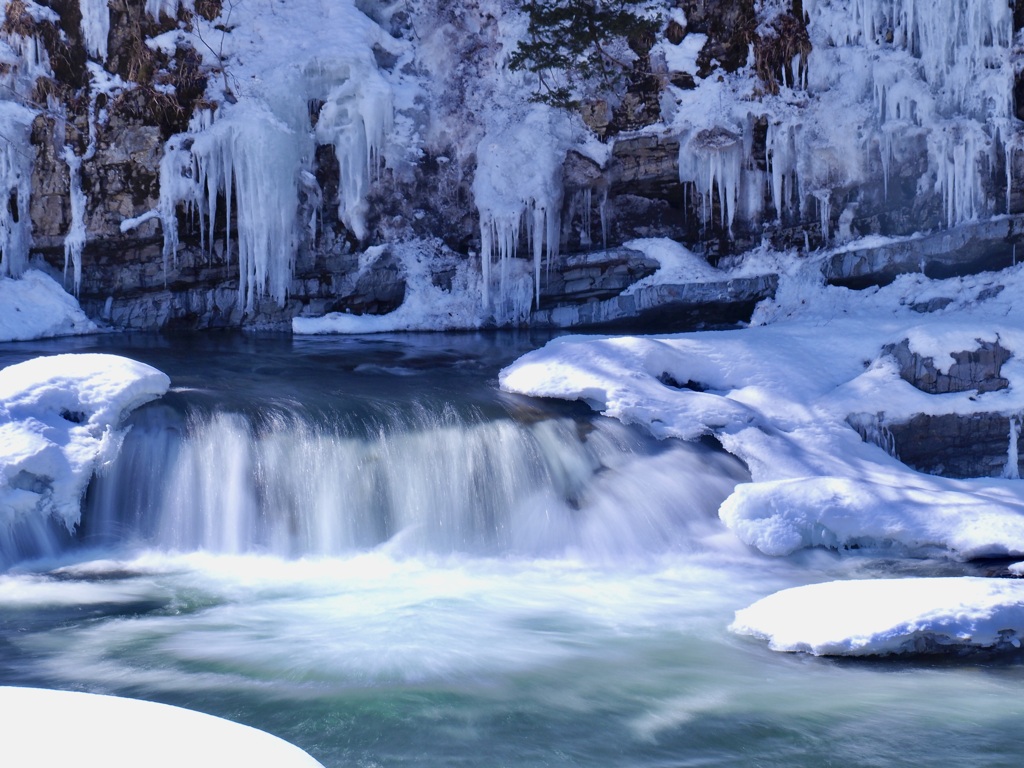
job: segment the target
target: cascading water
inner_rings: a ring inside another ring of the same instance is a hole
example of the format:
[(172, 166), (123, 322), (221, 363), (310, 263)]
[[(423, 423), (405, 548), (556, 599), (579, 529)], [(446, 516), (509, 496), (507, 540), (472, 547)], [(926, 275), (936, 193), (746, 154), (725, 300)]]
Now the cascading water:
[(714, 519), (718, 506), (743, 473), (735, 461), (698, 446), (657, 443), (613, 422), (578, 423), (568, 418), (547, 418), (524, 424), (508, 418), (487, 419), (478, 413), (461, 414), (448, 404), (437, 413), (417, 404), (405, 412), (393, 405), (365, 418), (344, 414), (312, 414), (302, 408), (276, 406), (266, 411), (208, 411), (193, 407), (176, 408), (166, 402), (143, 408), (136, 414), (118, 460), (93, 482), (83, 517), (82, 537), (92, 544), (134, 543), (181, 551), (202, 550), (224, 553), (260, 552), (289, 557), (340, 555), (381, 546), (401, 554), (442, 553), (544, 555), (572, 553), (592, 557), (638, 555), (692, 545), (693, 527)]

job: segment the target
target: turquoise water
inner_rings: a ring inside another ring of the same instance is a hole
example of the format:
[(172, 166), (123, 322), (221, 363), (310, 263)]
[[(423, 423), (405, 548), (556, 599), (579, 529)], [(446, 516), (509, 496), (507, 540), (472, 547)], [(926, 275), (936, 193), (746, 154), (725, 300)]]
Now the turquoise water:
[(120, 460), (90, 488), (79, 539), (56, 557), (25, 562), (0, 575), (0, 682), (121, 694), (182, 705), (263, 728), (306, 749), (327, 766), (775, 766), (1020, 765), (1021, 657), (850, 663), (779, 654), (726, 630), (734, 611), (779, 588), (834, 578), (978, 572), (983, 566), (811, 553), (778, 560), (745, 549), (716, 520), (717, 503), (745, 475), (742, 467), (709, 447), (660, 443), (574, 407), (502, 395), (494, 388), (498, 368), (542, 340), (488, 335), (293, 340), (286, 337), (225, 335), (199, 338), (109, 337), (4, 346), (0, 364), (50, 352), (101, 349), (149, 362), (171, 375), (174, 392), (137, 412)]

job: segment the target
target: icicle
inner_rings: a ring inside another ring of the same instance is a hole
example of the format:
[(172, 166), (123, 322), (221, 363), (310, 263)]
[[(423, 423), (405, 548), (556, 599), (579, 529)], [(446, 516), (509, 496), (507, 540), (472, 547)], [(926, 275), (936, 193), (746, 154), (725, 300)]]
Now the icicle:
[(830, 190), (818, 190), (812, 193), (818, 203), (819, 213), (819, 219), (821, 232), (822, 242), (827, 243), (830, 239), (830, 223), (831, 213)]
[(1013, 182), (1012, 164), (1013, 162), (1013, 154), (1015, 150), (1015, 143), (1012, 139), (1005, 141), (1004, 154), (1005, 184), (1006, 186), (1006, 212), (1008, 215), (1011, 211), (1012, 190)]
[(1009, 434), (1007, 454), (1007, 460), (1001, 476), (1008, 479), (1020, 479), (1019, 466), (1019, 457), (1018, 446), (1022, 425), (1022, 419), (1021, 415), (1017, 415), (1009, 417)]
[(31, 174), (36, 152), (30, 143), (31, 123), (36, 113), (12, 102), (0, 102), (0, 276), (19, 277), (25, 270), (31, 245), (32, 229), (29, 206), (31, 191)]
[(607, 213), (608, 192), (606, 188), (602, 193), (602, 197), (599, 207), (599, 212), (602, 234), (602, 249), (607, 251), (608, 247), (608, 233), (609, 223)]
[(62, 156), (69, 168), (70, 203), (71, 223), (64, 241), (64, 274), (66, 280), (69, 264), (73, 267), (73, 291), (76, 297), (79, 293), (82, 273), (82, 254), (86, 241), (85, 215), (86, 211), (86, 199), (81, 186), (81, 167), (83, 158), (77, 155), (70, 146), (65, 146)]
[(88, 115), (89, 138), (85, 152), (80, 156), (75, 153), (73, 147), (66, 145), (63, 150), (62, 157), (68, 166), (71, 222), (64, 240), (64, 274), (66, 280), (69, 262), (73, 270), (73, 293), (79, 295), (82, 275), (82, 254), (87, 241), (87, 233), (85, 221), (87, 202), (81, 183), (81, 171), (83, 162), (89, 161), (95, 156), (98, 129), (95, 123), (98, 91), (94, 84), (89, 104)]
[(108, 54), (108, 39), (110, 31), (110, 11), (108, 5), (108, 0), (80, 0), (79, 5), (81, 13), (81, 29), (87, 50), (91, 56), (105, 62)]
[(891, 161), (892, 159), (892, 137), (890, 132), (883, 129), (881, 136), (880, 148), (881, 162), (883, 173), (883, 183), (884, 199), (888, 201), (888, 187)]

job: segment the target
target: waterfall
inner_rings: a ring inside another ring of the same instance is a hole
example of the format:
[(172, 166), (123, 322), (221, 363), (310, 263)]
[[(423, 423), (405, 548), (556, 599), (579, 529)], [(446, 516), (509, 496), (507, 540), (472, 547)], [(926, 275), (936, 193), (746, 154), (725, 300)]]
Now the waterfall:
[(108, 546), (131, 544), (179, 551), (204, 550), (226, 553), (262, 552), (283, 556), (328, 556), (381, 547), (400, 554), (548, 555), (625, 556), (690, 546), (706, 527), (717, 525), (717, 507), (744, 474), (735, 459), (699, 446), (658, 442), (611, 421), (580, 424), (569, 418), (549, 418), (529, 423), (457, 414), (450, 406), (438, 413), (421, 407), (367, 418), (316, 416), (283, 407), (261, 412), (180, 410), (163, 403), (138, 410), (118, 460), (94, 481), (86, 500), (81, 535), (87, 543)]

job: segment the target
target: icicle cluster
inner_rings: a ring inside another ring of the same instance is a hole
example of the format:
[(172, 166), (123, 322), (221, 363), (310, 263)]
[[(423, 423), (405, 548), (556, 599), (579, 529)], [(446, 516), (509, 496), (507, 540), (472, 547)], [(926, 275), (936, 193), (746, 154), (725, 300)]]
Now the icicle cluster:
[(90, 56), (104, 62), (108, 54), (108, 40), (110, 29), (110, 14), (107, 0), (78, 0), (81, 13), (81, 21), (80, 25), (86, 48)]
[(742, 179), (745, 169), (745, 159), (750, 157), (749, 147), (745, 146), (742, 136), (720, 126), (714, 128), (702, 130), (688, 140), (681, 142), (679, 177), (681, 183), (693, 183), (702, 203), (702, 220), (707, 221), (712, 214), (713, 202), (716, 196), (719, 203), (720, 225), (731, 233), (738, 206)]
[(322, 145), (333, 145), (340, 169), (338, 216), (360, 241), (366, 237), (366, 197), (372, 176), (380, 167), (380, 153), (388, 133), (392, 130), (394, 109), (390, 87), (376, 69), (365, 67), (356, 69), (348, 62), (326, 62), (317, 58), (305, 69), (305, 79), (311, 92), (321, 94), (323, 102), (316, 125), (316, 142)]
[[(869, 70), (879, 134), (879, 149), (887, 188), (894, 141), (918, 129), (927, 132), (930, 167), (935, 176), (934, 189), (942, 196), (947, 227), (975, 218), (992, 207), (983, 190), (994, 172), (997, 143), (1010, 140), (1006, 129), (1013, 116), (1013, 70), (1009, 55), (1013, 36), (1013, 13), (1009, 3), (968, 0), (937, 0), (925, 7), (918, 0), (805, 0), (804, 9), (808, 12), (819, 46), (826, 41), (855, 50)], [(812, 69), (826, 60), (826, 56), (812, 56)]]
[[(313, 235), (299, 216), (299, 185), (310, 199), (319, 200), (321, 193), (310, 170), (315, 142), (334, 146), (339, 164), (339, 217), (358, 238), (366, 237), (365, 199), (392, 121), (393, 108), (390, 88), (376, 70), (347, 63), (312, 61), (299, 77), (285, 78), (268, 92), (269, 98), (244, 97), (233, 105), (224, 105), (218, 112), (202, 111), (193, 118), (189, 132), (172, 137), (165, 146), (160, 175), (160, 202), (157, 210), (121, 224), (124, 231), (152, 218), (160, 218), (164, 235), (164, 267), (175, 260), (179, 245), (177, 212), (179, 205), (198, 215), (204, 248), (212, 254), (218, 216), (222, 205), (226, 227), (224, 257), (229, 263), (233, 254), (232, 225), (236, 226), (239, 275), (239, 301), (248, 311), (254, 308), (256, 300), (268, 294), (282, 306), (288, 294), (296, 253), (304, 237)], [(311, 99), (322, 103), (315, 130), (311, 126), (307, 105)]]
[[(19, 277), (26, 268), (32, 241), (30, 213), (31, 178), (36, 152), (30, 141), (31, 125), (38, 111), (29, 107), (37, 78), (53, 76), (47, 52), (39, 36), (5, 33), (0, 36), (0, 87), (6, 95), (0, 102), (0, 276)], [(51, 9), (28, 0), (24, 7), (36, 23), (56, 23), (60, 18)], [(0, 21), (5, 20), (7, 8), (0, 6)]]
[[(481, 264), (485, 309), (493, 309), (498, 324), (517, 324), (526, 320), (532, 303), (539, 302), (542, 269), (545, 258), (549, 264), (557, 255), (559, 249), (563, 192), (561, 170), (569, 140), (568, 126), (548, 108), (537, 105), (523, 120), (488, 133), (477, 148), (477, 169), (473, 187), (474, 197), (480, 216), (481, 240)], [(531, 258), (533, 274), (524, 298), (524, 281), (515, 262), (524, 233)], [(496, 282), (493, 269), (497, 268)]]
[(12, 102), (0, 102), (0, 276), (19, 277), (27, 266), (32, 230), (29, 209), (32, 167), (35, 159), (35, 149), (30, 144), (30, 131), (35, 112)]
[[(975, 0), (938, 0), (926, 7), (918, 0), (804, 0), (812, 49), (806, 60), (799, 54), (792, 71), (802, 73), (798, 83), (782, 83), (780, 95), (749, 98), (758, 85), (741, 72), (732, 78), (706, 78), (695, 91), (678, 94), (673, 118), (680, 137), (680, 180), (691, 183), (701, 198), (705, 222), (715, 210), (719, 226), (730, 231), (736, 217), (756, 221), (761, 213), (760, 199), (770, 199), (776, 219), (788, 222), (817, 216), (825, 241), (834, 233), (833, 216), (837, 190), (850, 189), (880, 168), (883, 196), (890, 197), (890, 178), (898, 164), (927, 151), (928, 169), (917, 184), (922, 191), (932, 191), (942, 199), (942, 223), (949, 227), (999, 211), (992, 189), (1005, 173), (1006, 203), (1009, 207), (1013, 157), (1024, 148), (1013, 106), (1013, 14), (1010, 3)], [(749, 153), (754, 118), (767, 120), (765, 172), (756, 170)]]

